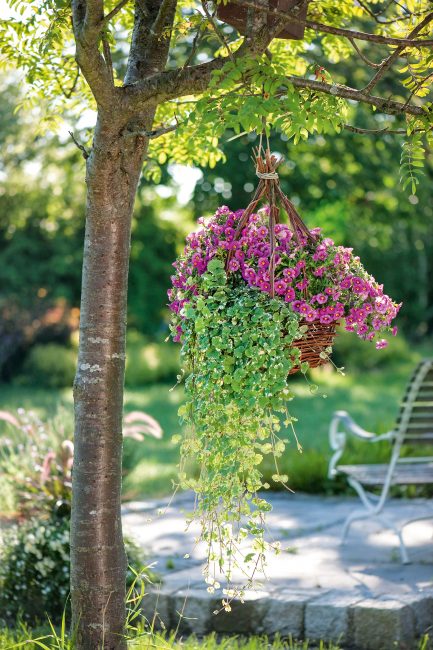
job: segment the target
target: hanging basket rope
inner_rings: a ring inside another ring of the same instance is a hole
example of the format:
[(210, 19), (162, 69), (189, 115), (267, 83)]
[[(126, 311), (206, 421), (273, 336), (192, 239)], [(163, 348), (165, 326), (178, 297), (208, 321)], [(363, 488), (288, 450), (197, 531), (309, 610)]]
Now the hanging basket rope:
[[(273, 299), (275, 295), (275, 250), (276, 246), (275, 231), (275, 225), (280, 222), (280, 204), (287, 216), (289, 224), (296, 242), (300, 245), (304, 242), (313, 241), (314, 238), (291, 202), (283, 192), (280, 186), (277, 169), (282, 160), (271, 154), (268, 147), (265, 152), (260, 145), (254, 152), (254, 160), (256, 167), (256, 174), (259, 180), (254, 196), (242, 215), (235, 232), (234, 241), (237, 240), (248, 223), (250, 217), (264, 198), (269, 208), (270, 258), (269, 266), (270, 288), (270, 294)], [(308, 361), (309, 367), (316, 367), (325, 363), (327, 359), (327, 355), (323, 353), (327, 347), (331, 346), (335, 337), (335, 331), (337, 323), (324, 324), (317, 322), (309, 323), (301, 320), (301, 325), (307, 325), (308, 329), (302, 338), (295, 341), (296, 346), (300, 351), (300, 364)], [(234, 249), (228, 251), (225, 265), (226, 273), (230, 274), (229, 265), (234, 253)], [(288, 374), (294, 374), (300, 370), (300, 365), (295, 365)]]

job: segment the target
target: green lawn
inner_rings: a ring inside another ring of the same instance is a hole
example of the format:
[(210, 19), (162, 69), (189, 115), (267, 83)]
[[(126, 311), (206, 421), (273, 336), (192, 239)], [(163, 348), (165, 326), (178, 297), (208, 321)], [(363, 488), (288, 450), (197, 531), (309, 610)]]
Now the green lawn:
[[(418, 359), (430, 353), (430, 349), (425, 347), (411, 352), (405, 357), (385, 367), (362, 372), (349, 367), (345, 377), (328, 368), (312, 371), (312, 380), (319, 385), (319, 392), (312, 396), (304, 379), (301, 375), (290, 379), (296, 397), (290, 406), (291, 414), (298, 418), (296, 432), (305, 452), (300, 455), (293, 440), (280, 464), (282, 471), (289, 474), (289, 482), (296, 490), (315, 491), (326, 491), (329, 487), (325, 480), (327, 462), (329, 458), (328, 429), (332, 413), (338, 409), (348, 410), (365, 429), (381, 433), (392, 427), (398, 410), (398, 404), (409, 376)], [(164, 431), (163, 440), (148, 438), (142, 442), (129, 439), (125, 441), (124, 465), (127, 471), (124, 483), (124, 498), (132, 498), (163, 495), (171, 491), (171, 480), (176, 478), (178, 455), (178, 448), (170, 442), (172, 435), (180, 431), (177, 415), (177, 410), (183, 399), (183, 391), (181, 386), (170, 392), (170, 385), (159, 384), (131, 390), (125, 392), (125, 411), (144, 410), (159, 421)], [(20, 407), (34, 410), (43, 418), (52, 417), (59, 412), (64, 423), (65, 435), (70, 436), (72, 431), (72, 395), (70, 390), (55, 391), (2, 385), (0, 389), (0, 409), (16, 410)], [(375, 459), (387, 456), (388, 449), (374, 446)], [(275, 473), (270, 464), (264, 464), (268, 474)], [(358, 448), (352, 447), (352, 453), (359, 453)], [(373, 350), (370, 354), (379, 354)]]

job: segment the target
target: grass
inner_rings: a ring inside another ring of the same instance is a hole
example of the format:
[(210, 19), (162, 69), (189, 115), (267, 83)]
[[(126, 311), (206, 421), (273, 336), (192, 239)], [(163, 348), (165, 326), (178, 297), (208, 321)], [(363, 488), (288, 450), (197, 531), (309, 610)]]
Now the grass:
[[(224, 636), (211, 634), (202, 638), (191, 636), (184, 638), (179, 638), (174, 634), (168, 635), (149, 632), (128, 640), (128, 650), (270, 650), (344, 650), (340, 646), (332, 642), (318, 641), (320, 642), (298, 641), (290, 639), (281, 639), (277, 636), (273, 639), (263, 636), (253, 636), (246, 638), (238, 636)], [(59, 633), (53, 629), (47, 633), (29, 630), (25, 625), (13, 630), (0, 630), (0, 650), (10, 650), (24, 647), (28, 650), (73, 650), (74, 646), (69, 640), (65, 631)], [(430, 646), (428, 635), (423, 635), (418, 644), (418, 650), (427, 650)]]
[[(298, 491), (325, 492), (332, 489), (325, 476), (330, 454), (328, 436), (329, 423), (334, 411), (340, 409), (348, 410), (356, 421), (367, 430), (382, 433), (393, 427), (404, 387), (417, 361), (423, 356), (432, 355), (431, 345), (406, 352), (398, 361), (391, 357), (389, 365), (361, 371), (350, 367), (350, 353), (347, 373), (344, 377), (326, 367), (312, 372), (312, 379), (319, 387), (318, 393), (312, 395), (303, 376), (295, 376), (291, 381), (296, 398), (290, 405), (291, 414), (299, 419), (295, 429), (305, 453), (301, 454), (297, 451), (293, 435), (289, 432), (290, 443), (284, 457), (280, 462), (281, 472), (289, 474), (289, 484)], [(176, 412), (184, 397), (181, 386), (170, 392), (170, 385), (158, 384), (136, 389), (127, 389), (125, 393), (125, 411), (144, 410), (159, 421), (164, 431), (162, 440), (147, 438), (141, 442), (126, 438), (124, 452), (124, 466), (127, 472), (124, 482), (124, 497), (130, 499), (161, 496), (170, 493), (177, 475), (178, 449), (170, 440), (180, 429)], [(0, 409), (14, 410), (20, 407), (34, 410), (43, 418), (51, 418), (60, 408), (67, 437), (72, 435), (72, 395), (70, 390), (58, 390), (2, 385), (0, 389)], [(349, 460), (356, 456), (367, 461), (387, 459), (389, 452), (387, 445), (364, 446), (361, 452), (359, 445), (352, 445), (349, 450)], [(268, 462), (263, 466), (267, 474), (274, 474), (274, 469)], [(368, 355), (381, 354), (372, 349)]]
[[(218, 636), (212, 634), (200, 639), (193, 636), (182, 638), (177, 637), (173, 634), (169, 635), (148, 632), (129, 640), (128, 645), (130, 650), (275, 650), (341, 650), (335, 643), (326, 643), (322, 641), (312, 644), (308, 641), (296, 641), (291, 639), (283, 640), (277, 637), (271, 640), (264, 636), (254, 636), (247, 638), (236, 636)], [(46, 633), (42, 631), (32, 631), (23, 625), (12, 631), (0, 630), (0, 650), (11, 650), (17, 648), (24, 647), (28, 650), (73, 650), (73, 644), (68, 640), (67, 636), (52, 630)]]

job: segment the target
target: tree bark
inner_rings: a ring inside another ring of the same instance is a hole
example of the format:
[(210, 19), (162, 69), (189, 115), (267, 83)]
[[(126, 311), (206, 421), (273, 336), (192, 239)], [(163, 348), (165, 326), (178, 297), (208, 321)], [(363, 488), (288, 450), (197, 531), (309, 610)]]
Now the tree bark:
[[(91, 154), (87, 161), (87, 207), (82, 286), (79, 357), (74, 386), (75, 420), (75, 453), (73, 473), (73, 494), (71, 532), (71, 596), (73, 617), (72, 626), (77, 635), (77, 647), (81, 650), (122, 650), (127, 647), (124, 636), (126, 559), (122, 537), (121, 510), (122, 423), (128, 269), (132, 209), (147, 143), (144, 138), (126, 138), (122, 136), (122, 126), (100, 113)], [(145, 120), (147, 128), (151, 127), (153, 115)]]

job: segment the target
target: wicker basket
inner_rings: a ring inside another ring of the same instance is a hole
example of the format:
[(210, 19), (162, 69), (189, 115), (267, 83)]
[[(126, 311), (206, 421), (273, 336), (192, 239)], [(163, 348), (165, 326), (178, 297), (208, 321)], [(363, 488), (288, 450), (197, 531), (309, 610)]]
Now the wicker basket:
[[(301, 364), (308, 361), (310, 368), (317, 367), (326, 363), (327, 358), (321, 358), (320, 353), (324, 351), (327, 347), (332, 346), (336, 333), (336, 326), (339, 324), (335, 322), (328, 324), (322, 324), (318, 322), (308, 323), (305, 321), (301, 321), (301, 325), (308, 325), (308, 330), (302, 338), (295, 340), (296, 347), (300, 349), (301, 354), (300, 359)], [(289, 374), (294, 374), (300, 370), (300, 364), (292, 368)]]
[[(252, 200), (244, 211), (236, 229), (234, 240), (238, 239), (250, 216), (264, 198), (267, 199), (269, 208), (270, 258), (269, 272), (270, 276), (270, 295), (274, 298), (275, 266), (274, 250), (276, 245), (275, 226), (280, 220), (280, 208), (276, 203), (279, 202), (286, 214), (295, 239), (299, 242), (301, 237), (311, 241), (315, 239), (297, 212), (292, 202), (285, 196), (280, 187), (276, 169), (281, 161), (271, 154), (269, 148), (262, 154), (261, 144), (255, 152), (256, 172), (260, 180)], [(320, 355), (333, 343), (337, 323), (323, 324), (319, 322), (307, 323), (304, 319), (300, 325), (307, 325), (308, 331), (293, 343), (301, 350), (300, 363), (308, 362), (310, 367), (317, 367), (326, 363), (326, 356), (323, 360)], [(226, 259), (226, 274), (230, 274), (229, 265), (234, 253), (233, 249), (229, 249)], [(293, 367), (289, 374), (294, 374), (300, 370), (300, 364)], [(307, 292), (304, 297), (308, 299)]]

